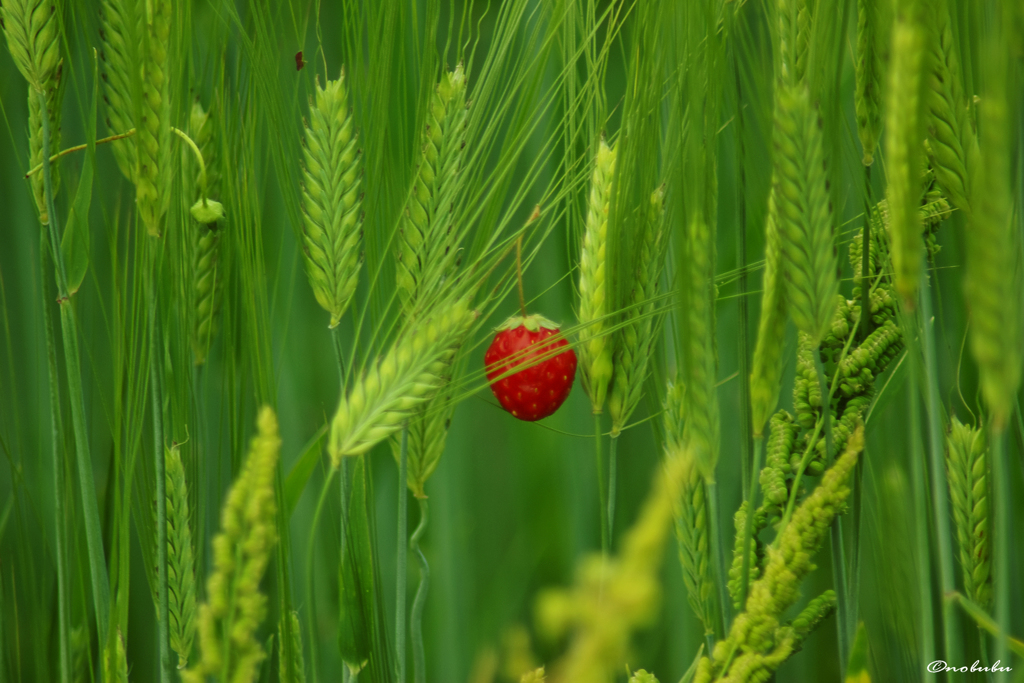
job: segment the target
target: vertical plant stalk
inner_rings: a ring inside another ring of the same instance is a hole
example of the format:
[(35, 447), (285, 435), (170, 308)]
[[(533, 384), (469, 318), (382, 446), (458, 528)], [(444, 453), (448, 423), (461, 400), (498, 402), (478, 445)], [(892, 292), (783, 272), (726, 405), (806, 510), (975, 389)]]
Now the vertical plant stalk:
[(47, 256), (48, 234), (46, 230), (40, 230), (40, 269), (43, 298), (43, 311), (48, 367), (52, 449), (52, 462), (54, 477), (54, 503), (58, 600), (59, 665), (61, 683), (69, 683), (70, 677), (69, 638), (70, 611), (67, 592), (67, 555), (64, 501), (65, 486), (64, 479), (64, 464), (61, 457), (63, 449), (63, 429), (59, 389), (59, 371), (56, 354), (54, 329), (48, 306), (52, 298), (52, 286), (47, 278), (46, 266), (49, 261)]
[(609, 468), (607, 504), (607, 519), (608, 549), (611, 550), (614, 542), (614, 525), (616, 501), (617, 479), (617, 452), (618, 436), (610, 437), (609, 446)]
[(160, 242), (152, 238), (148, 243), (149, 260), (146, 285), (147, 290), (150, 390), (154, 444), (154, 464), (156, 480), (156, 525), (158, 596), (158, 629), (160, 681), (166, 683), (171, 682), (169, 630), (167, 557), (166, 477), (163, 426), (163, 395), (160, 365), (162, 358), (160, 351), (156, 282), (160, 259)]
[[(307, 542), (306, 557), (306, 577), (307, 627), (309, 635), (312, 679), (313, 683), (318, 683), (318, 643), (316, 623), (316, 606), (314, 584), (314, 554), (316, 543), (316, 532), (321, 514), (334, 477), (339, 469), (335, 467), (331, 467), (325, 480), (316, 506)], [(344, 505), (342, 509), (344, 514)]]
[[(93, 601), (99, 642), (105, 642), (109, 624), (110, 594), (101, 527), (86, 423), (77, 327), (77, 323), (67, 290), (66, 272), (57, 229), (58, 221), (54, 203), (49, 157), (44, 155), (43, 162), (44, 185), (49, 221), (49, 236), (56, 276), (69, 391), (83, 508)], [(48, 116), (42, 118), (44, 149), (50, 149), (50, 127)], [(45, 94), (36, 92), (42, 106), (45, 112)]]
[[(914, 367), (911, 372), (908, 393), (910, 418), (911, 450), (911, 474), (914, 493), (914, 503), (917, 547), (916, 548), (916, 564), (918, 572), (918, 587), (921, 612), (919, 619), (921, 626), (921, 665), (935, 660), (935, 642), (931, 588), (930, 547), (927, 517), (927, 499), (925, 478), (922, 467), (924, 456), (921, 440), (918, 369)], [(906, 333), (910, 331), (905, 325), (905, 337), (909, 344), (913, 343), (912, 335)], [(911, 348), (910, 353), (915, 365), (920, 362), (915, 353), (915, 349)]]
[(430, 569), (429, 564), (420, 546), (420, 542), (426, 530), (429, 520), (429, 511), (427, 499), (418, 497), (420, 520), (410, 539), (410, 545), (420, 564), (420, 582), (414, 600), (410, 616), (411, 626), (411, 637), (413, 649), (414, 677), (414, 683), (425, 683), (426, 676), (425, 651), (424, 647), (422, 622), (425, 605), (430, 585)]
[[(962, 636), (955, 604), (948, 597), (955, 589), (954, 560), (947, 484), (946, 480), (942, 418), (942, 405), (939, 392), (937, 364), (934, 335), (932, 327), (932, 306), (930, 292), (930, 280), (925, 272), (922, 276), (922, 284), (920, 292), (924, 371), (928, 419), (929, 451), (929, 461), (931, 472), (931, 497), (936, 528), (937, 550), (939, 558), (940, 586), (943, 599), (943, 623), (946, 659), (953, 662), (964, 661)], [(950, 680), (962, 678), (951, 673)]]
[(594, 412), (595, 441), (595, 458), (599, 500), (600, 533), (602, 553), (606, 555), (610, 552), (610, 543), (608, 525), (608, 518), (606, 514), (608, 499), (602, 451), (601, 445), (602, 441), (601, 416), (600, 412)]
[(398, 492), (397, 546), (396, 561), (396, 635), (397, 671), (398, 683), (405, 683), (406, 677), (406, 604), (408, 531), (407, 526), (407, 507), (408, 503), (407, 488), (408, 434), (408, 425), (402, 427), (399, 463)]
[(728, 575), (726, 565), (720, 525), (718, 518), (719, 506), (717, 483), (713, 480), (706, 480), (706, 488), (708, 497), (711, 544), (716, 569), (715, 584), (717, 588), (717, 597), (719, 608), (721, 632), (717, 633), (720, 639), (729, 631), (731, 625), (730, 606), (727, 590)]

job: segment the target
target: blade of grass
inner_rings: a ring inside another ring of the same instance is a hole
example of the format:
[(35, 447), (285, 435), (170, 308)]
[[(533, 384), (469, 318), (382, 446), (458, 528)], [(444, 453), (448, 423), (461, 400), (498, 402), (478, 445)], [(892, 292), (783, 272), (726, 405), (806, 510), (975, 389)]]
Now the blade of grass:
[(404, 683), (406, 675), (406, 611), (407, 557), (408, 546), (407, 489), (408, 427), (403, 425), (402, 431), (399, 463), (396, 574), (396, 620), (395, 624), (397, 677), (398, 683)]

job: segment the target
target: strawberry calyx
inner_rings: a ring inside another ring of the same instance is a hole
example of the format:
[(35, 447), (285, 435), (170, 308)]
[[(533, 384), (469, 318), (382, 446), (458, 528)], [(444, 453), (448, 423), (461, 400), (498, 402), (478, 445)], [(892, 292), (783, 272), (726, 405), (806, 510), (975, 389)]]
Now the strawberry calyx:
[(531, 332), (537, 332), (542, 329), (555, 330), (559, 330), (559, 325), (538, 314), (526, 315), (528, 316), (516, 315), (509, 318), (496, 329), (496, 331), (512, 330), (522, 326)]

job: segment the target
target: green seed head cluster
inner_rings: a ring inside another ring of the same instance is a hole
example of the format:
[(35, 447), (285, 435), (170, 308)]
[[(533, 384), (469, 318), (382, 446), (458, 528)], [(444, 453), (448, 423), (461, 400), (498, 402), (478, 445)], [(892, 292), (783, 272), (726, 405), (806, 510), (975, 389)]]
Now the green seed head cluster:
[(797, 328), (809, 336), (812, 344), (816, 346), (824, 334), (832, 316), (835, 295), (838, 290), (837, 269), (821, 132), (817, 114), (812, 107), (806, 86), (784, 87), (778, 92), (774, 139), (774, 188), (781, 238), (788, 310)]
[(175, 446), (165, 450), (167, 543), (168, 609), (171, 647), (178, 655), (178, 669), (184, 668), (187, 664), (195, 631), (195, 574), (187, 488), (184, 469), (179, 448)]
[(213, 571), (207, 583), (207, 602), (199, 607), (198, 623), (201, 658), (181, 676), (186, 683), (202, 683), (209, 676), (223, 676), (226, 681), (252, 681), (266, 655), (255, 634), (266, 613), (267, 599), (258, 589), (277, 538), (275, 492), (274, 485), (280, 446), (276, 416), (271, 408), (263, 406), (257, 420), (258, 433), (252, 440), (249, 453), (229, 492), (221, 512), (221, 532), (213, 539)]
[(690, 476), (702, 487), (704, 482), (693, 467), (693, 459), (682, 453), (666, 453), (665, 465), (659, 468), (650, 492), (640, 511), (637, 520), (622, 539), (619, 553), (613, 557), (596, 555), (586, 558), (577, 569), (574, 585), (569, 590), (548, 590), (539, 597), (536, 611), (539, 630), (554, 638), (562, 637), (570, 628), (573, 632), (566, 654), (554, 667), (554, 680), (568, 682), (611, 683), (617, 679), (628, 656), (631, 634), (636, 629), (651, 624), (662, 602), (659, 577), (664, 547), (670, 532), (683, 481)]
[(834, 590), (829, 589), (810, 601), (804, 609), (790, 622), (798, 637), (804, 638), (816, 629), (818, 625), (834, 612), (837, 604), (837, 596)]
[(989, 499), (988, 488), (988, 449), (982, 431), (963, 424), (954, 415), (946, 441), (947, 453), (946, 463), (949, 487), (965, 590), (967, 597), (985, 609), (990, 605), (992, 596)]
[(642, 669), (634, 672), (629, 679), (629, 683), (659, 683), (659, 682), (655, 675)]
[(161, 235), (163, 217), (169, 205), (170, 183), (170, 103), (168, 54), (173, 4), (170, 0), (151, 0), (147, 3), (144, 27), (144, 45), (141, 75), (141, 109), (137, 125), (138, 172), (136, 178), (136, 200), (139, 213), (150, 235), (157, 236)]
[(773, 546), (768, 549), (766, 562), (761, 577), (752, 584), (744, 611), (737, 615), (726, 638), (716, 643), (714, 651), (698, 669), (695, 683), (709, 683), (713, 680), (734, 681), (765, 681), (798, 647), (808, 629), (827, 608), (827, 598), (815, 604), (812, 612), (803, 611), (793, 623), (783, 624), (783, 615), (798, 600), (801, 581), (814, 567), (812, 559), (826, 536), (833, 520), (843, 509), (850, 492), (848, 479), (863, 447), (863, 429), (859, 429), (849, 441), (845, 452), (824, 475), (819, 485), (799, 506)]
[[(29, 121), (29, 165), (34, 167), (42, 163), (44, 158), (42, 124), (44, 115), (49, 119), (51, 148), (44, 153), (48, 157), (60, 151), (60, 112), (63, 94), (60, 43), (61, 26), (56, 4), (50, 0), (9, 0), (0, 5), (0, 21), (12, 59), (30, 86), (28, 97)], [(44, 178), (41, 172), (34, 175), (31, 181), (33, 196), (43, 225), (50, 223), (45, 198)], [(58, 178), (55, 166), (50, 169), (55, 192)], [(38, 94), (43, 93), (45, 100), (45, 112)]]
[[(749, 502), (743, 501), (734, 516), (735, 534), (733, 558), (728, 573), (729, 578), (727, 586), (735, 611), (742, 611), (743, 561), (743, 551)], [(759, 564), (762, 558), (758, 554), (760, 547), (758, 543), (751, 543), (748, 564), (748, 585), (757, 579), (759, 575)], [(752, 537), (756, 537), (759, 532), (767, 526), (768, 521), (764, 506), (755, 509), (751, 529)]]
[(451, 361), (477, 315), (469, 306), (468, 300), (464, 299), (440, 308), (406, 332), (376, 364), (364, 372), (342, 399), (331, 425), (329, 452), (334, 466), (338, 466), (342, 457), (362, 454), (377, 443), (394, 433), (429, 400), (436, 395), (449, 371)]
[(921, 237), (922, 227), (919, 210), (922, 189), (921, 182), (923, 149), (922, 140), (922, 127), (927, 34), (912, 12), (908, 12), (896, 22), (893, 31), (893, 51), (888, 90), (886, 154), (888, 182), (887, 195), (890, 218), (890, 245), (896, 288), (910, 308), (914, 308), (922, 264), (923, 253)]
[[(196, 366), (205, 362), (217, 325), (224, 279), (224, 274), (220, 267), (220, 234), (217, 222), (205, 224), (197, 221), (192, 230), (192, 264), (194, 307), (191, 339)], [(214, 123), (208, 113), (197, 100), (193, 105), (190, 115), (189, 133), (202, 154), (206, 169), (205, 178), (198, 181), (200, 200), (208, 197), (215, 200), (219, 197), (220, 182), (219, 159), (215, 152), (213, 133)], [(200, 175), (197, 167), (196, 176)]]
[(943, 0), (935, 3), (935, 11), (930, 13), (929, 68), (926, 78), (926, 97), (928, 139), (937, 182), (945, 195), (956, 208), (969, 216), (971, 212), (971, 182), (979, 161), (979, 148), (964, 92), (948, 6)]
[(304, 261), (307, 275), (317, 301), (331, 315), (329, 328), (337, 327), (356, 289), (361, 258), (360, 252), (361, 226), (360, 151), (342, 74), (337, 80), (329, 80), (323, 89), (316, 83), (315, 99), (310, 108), (309, 122), (305, 127), (304, 163), (302, 176), (303, 244)]
[(750, 395), (752, 414), (752, 423), (755, 435), (760, 436), (763, 432), (765, 425), (778, 402), (783, 365), (783, 349), (785, 341), (785, 327), (787, 319), (785, 285), (782, 273), (782, 248), (774, 192), (769, 197), (768, 217), (766, 227), (766, 256), (760, 317), (757, 340), (754, 353), (750, 384)]
[(608, 408), (612, 423), (611, 433), (614, 438), (619, 434), (640, 400), (644, 383), (648, 373), (648, 364), (660, 327), (661, 316), (655, 301), (664, 263), (665, 230), (663, 225), (664, 207), (664, 188), (659, 188), (652, 193), (647, 209), (633, 271), (635, 281), (628, 298), (628, 308), (625, 313), (626, 321), (614, 354), (614, 372), (612, 385), (608, 398)]
[(813, 354), (817, 352), (817, 348), (808, 335), (801, 333), (799, 338), (793, 401), (798, 423), (805, 429), (811, 429), (821, 414), (822, 406), (822, 397), (814, 363)]
[(895, 322), (890, 319), (872, 332), (861, 344), (842, 360), (839, 366), (840, 379), (839, 392), (848, 397), (860, 396), (870, 391), (876, 375), (886, 368), (903, 347), (902, 335)]
[(760, 473), (760, 482), (764, 499), (763, 505), (773, 519), (781, 519), (782, 513), (789, 495), (787, 480), (792, 474), (791, 458), (793, 458), (800, 426), (795, 422), (793, 417), (785, 410), (780, 410), (771, 418), (770, 431), (766, 446), (766, 465)]
[(450, 280), (457, 261), (458, 245), (455, 239), (460, 231), (452, 224), (454, 207), (460, 199), (462, 184), (462, 170), (468, 114), (466, 98), (466, 75), (460, 63), (454, 71), (444, 74), (431, 96), (427, 112), (427, 119), (422, 135), (422, 148), (420, 161), (398, 238), (396, 281), (404, 312), (411, 314), (427, 306)]
[(584, 387), (591, 401), (593, 413), (603, 412), (607, 389), (613, 373), (613, 359), (612, 346), (606, 331), (609, 304), (606, 286), (607, 274), (607, 234), (611, 193), (615, 169), (616, 151), (602, 139), (599, 144), (590, 189), (587, 215), (579, 266), (579, 297), (578, 319), (581, 326), (578, 350)]
[[(106, 125), (111, 134), (122, 134), (134, 127), (136, 118), (135, 114), (137, 97), (134, 92), (133, 65), (139, 64), (140, 50), (136, 36), (139, 20), (135, 3), (125, 0), (103, 0), (100, 7), (101, 21), (100, 37), (103, 44), (100, 53), (102, 64), (103, 97), (106, 107)], [(114, 156), (120, 170), (129, 181), (135, 182), (137, 163), (136, 137), (120, 139), (112, 143)]]

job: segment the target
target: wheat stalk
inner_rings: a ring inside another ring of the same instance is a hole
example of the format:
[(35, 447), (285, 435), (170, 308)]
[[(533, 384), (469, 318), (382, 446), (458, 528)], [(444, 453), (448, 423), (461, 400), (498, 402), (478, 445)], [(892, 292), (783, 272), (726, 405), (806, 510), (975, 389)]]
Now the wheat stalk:
[(608, 387), (613, 371), (613, 355), (608, 336), (604, 332), (608, 310), (608, 294), (606, 290), (607, 268), (607, 235), (611, 192), (615, 169), (616, 151), (601, 138), (597, 151), (590, 189), (587, 214), (579, 264), (579, 300), (577, 317), (581, 326), (578, 348), (584, 388), (590, 398), (593, 413), (602, 413)]
[(360, 152), (342, 72), (337, 80), (328, 80), (324, 89), (316, 82), (315, 100), (310, 105), (310, 119), (304, 130), (302, 200), (304, 233), (303, 250), (307, 276), (317, 301), (331, 315), (329, 328), (336, 327), (350, 302), (357, 284), (361, 257), (359, 250), (362, 222), (360, 176)]
[(338, 466), (342, 457), (364, 453), (377, 443), (400, 429), (403, 423), (437, 392), (442, 385), (452, 358), (477, 315), (470, 307), (466, 298), (445, 306), (440, 306), (434, 314), (424, 319), (395, 342), (389, 351), (362, 375), (343, 398), (332, 421), (329, 443), (329, 450), (334, 466)]
[(179, 449), (177, 445), (165, 450), (166, 476), (168, 568), (168, 609), (171, 647), (178, 655), (178, 669), (184, 668), (187, 664), (195, 630), (195, 575), (187, 489), (184, 469)]
[(782, 86), (778, 92), (773, 141), (774, 189), (781, 239), (781, 250), (786, 289), (787, 308), (798, 329), (809, 335), (816, 347), (831, 321), (838, 281), (821, 132), (817, 114), (813, 109), (806, 86)]
[(458, 247), (453, 238), (458, 231), (452, 224), (454, 206), (459, 199), (462, 186), (462, 164), (464, 155), (468, 112), (466, 100), (466, 75), (460, 63), (453, 72), (445, 72), (430, 98), (425, 126), (421, 138), (422, 149), (415, 178), (398, 237), (396, 283), (404, 311), (411, 315), (430, 305), (444, 286), (451, 284), (451, 275), (457, 260)]
[(947, 453), (947, 476), (966, 596), (983, 608), (990, 606), (992, 597), (990, 525), (988, 475), (988, 448), (982, 431), (963, 424), (954, 416), (946, 439)]
[(617, 437), (640, 400), (644, 383), (648, 374), (648, 364), (660, 328), (661, 318), (655, 301), (664, 264), (665, 230), (663, 225), (664, 207), (664, 188), (659, 188), (651, 194), (644, 218), (633, 271), (634, 283), (628, 298), (628, 306), (624, 315), (626, 319), (614, 352), (614, 371), (612, 385), (608, 398), (608, 410), (612, 421), (611, 436)]
[(191, 668), (182, 672), (183, 680), (190, 683), (202, 683), (209, 676), (217, 676), (222, 682), (254, 680), (260, 664), (266, 655), (254, 634), (265, 616), (267, 599), (258, 588), (277, 538), (275, 492), (274, 487), (280, 444), (276, 417), (270, 407), (262, 407), (257, 420), (258, 433), (252, 440), (249, 453), (229, 492), (221, 512), (221, 531), (213, 540), (213, 571), (207, 582), (207, 601), (199, 607), (198, 624), (201, 657)]

